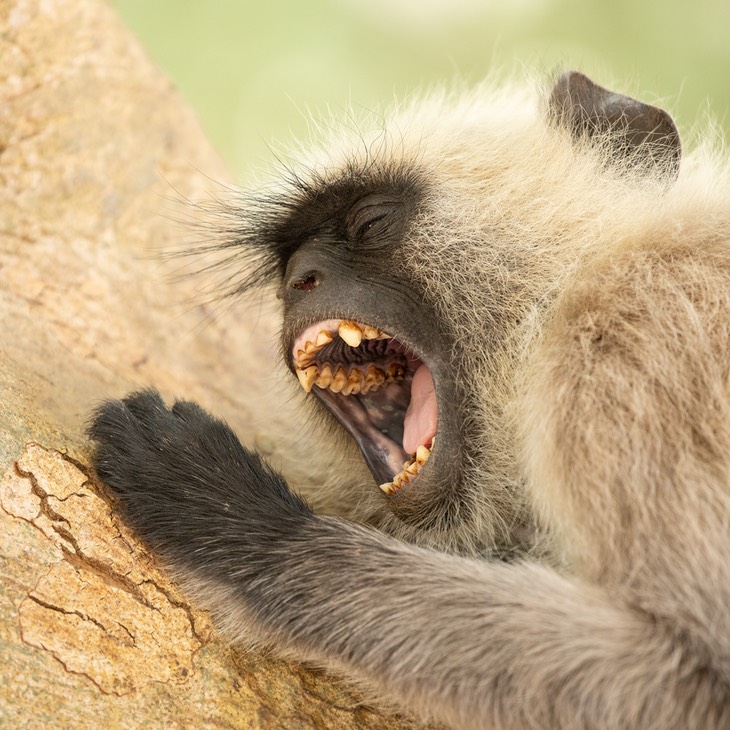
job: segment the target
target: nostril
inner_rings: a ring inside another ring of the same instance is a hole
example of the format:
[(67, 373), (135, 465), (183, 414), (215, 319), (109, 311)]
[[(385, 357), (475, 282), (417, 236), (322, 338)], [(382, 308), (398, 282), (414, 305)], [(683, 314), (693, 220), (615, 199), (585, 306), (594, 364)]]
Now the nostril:
[(319, 286), (320, 282), (318, 276), (314, 273), (309, 273), (291, 281), (290, 286), (295, 289), (303, 291), (310, 291)]

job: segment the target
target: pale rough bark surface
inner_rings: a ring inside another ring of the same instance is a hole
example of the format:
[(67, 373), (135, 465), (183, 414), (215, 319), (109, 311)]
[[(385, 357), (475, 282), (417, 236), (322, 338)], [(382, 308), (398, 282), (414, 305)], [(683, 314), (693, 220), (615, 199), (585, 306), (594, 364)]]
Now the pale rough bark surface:
[[(172, 283), (152, 252), (172, 246), (181, 232), (166, 216), (168, 196), (203, 199), (228, 176), (200, 132), (196, 119), (101, 0), (0, 0), (0, 728), (410, 728), (411, 721), (378, 713), (348, 690), (320, 673), (255, 654), (239, 654), (217, 637), (206, 615), (191, 606), (122, 523), (106, 493), (89, 478), (84, 419), (96, 402), (147, 384), (159, 387), (165, 396), (182, 395), (196, 399), (228, 420), (249, 443), (255, 443), (289, 474), (316, 478), (316, 470), (297, 451), (293, 439), (291, 394), (274, 378), (275, 322), (254, 304), (209, 322), (203, 307), (193, 308), (195, 282)], [(257, 390), (267, 393), (262, 405), (251, 397)]]

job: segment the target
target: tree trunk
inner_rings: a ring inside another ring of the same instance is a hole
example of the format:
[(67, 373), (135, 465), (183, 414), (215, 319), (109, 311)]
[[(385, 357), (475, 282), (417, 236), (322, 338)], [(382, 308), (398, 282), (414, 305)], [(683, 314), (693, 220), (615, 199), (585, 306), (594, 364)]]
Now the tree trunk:
[[(154, 254), (192, 237), (168, 218), (199, 215), (167, 199), (204, 200), (229, 178), (200, 131), (195, 118), (102, 0), (0, 0), (0, 475), (0, 706), (2, 728), (399, 728), (416, 726), (403, 717), (386, 717), (332, 679), (289, 662), (234, 651), (216, 636), (205, 614), (191, 607), (118, 518), (106, 493), (90, 479), (83, 419), (99, 400), (152, 384), (166, 396), (189, 396), (227, 419), (245, 440), (265, 452), (289, 475), (314, 471), (293, 440), (291, 395), (274, 378), (275, 317), (263, 305), (251, 304), (229, 316), (200, 305), (199, 279), (174, 281)], [(251, 395), (265, 391), (263, 404)]]

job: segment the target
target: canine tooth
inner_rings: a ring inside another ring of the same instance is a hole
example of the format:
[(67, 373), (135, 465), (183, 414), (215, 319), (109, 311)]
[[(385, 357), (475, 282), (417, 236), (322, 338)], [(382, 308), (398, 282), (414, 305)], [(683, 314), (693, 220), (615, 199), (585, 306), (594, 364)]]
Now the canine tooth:
[(313, 365), (305, 369), (296, 369), (297, 376), (301, 384), (308, 394), (311, 390), (313, 385), (318, 374), (318, 369), (316, 365)]
[(423, 445), (419, 445), (416, 454), (416, 461), (420, 464), (425, 463), (428, 459), (430, 455), (431, 451), (427, 447)]
[(329, 343), (333, 341), (333, 335), (328, 331), (323, 329), (318, 333), (315, 344), (318, 349)]
[(354, 348), (359, 346), (363, 337), (363, 333), (359, 326), (355, 323), (350, 321), (342, 321), (339, 326), (338, 331), (340, 337), (350, 346)]
[(316, 379), (315, 384), (320, 388), (324, 389), (328, 388), (332, 380), (332, 372), (331, 368), (329, 364), (325, 364), (320, 371), (319, 377)]
[(330, 386), (331, 390), (336, 393), (340, 393), (347, 383), (347, 376), (342, 365), (337, 370), (335, 375)]

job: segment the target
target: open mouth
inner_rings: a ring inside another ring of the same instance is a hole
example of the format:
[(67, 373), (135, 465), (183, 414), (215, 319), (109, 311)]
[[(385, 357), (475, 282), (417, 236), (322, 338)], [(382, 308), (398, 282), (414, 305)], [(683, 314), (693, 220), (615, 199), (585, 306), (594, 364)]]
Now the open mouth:
[(438, 411), (433, 377), (427, 365), (395, 338), (375, 327), (348, 320), (329, 319), (313, 324), (297, 337), (292, 348), (292, 357), (295, 371), (304, 389), (315, 394), (354, 438), (382, 491), (391, 496), (416, 480), (430, 456), (435, 437)]

